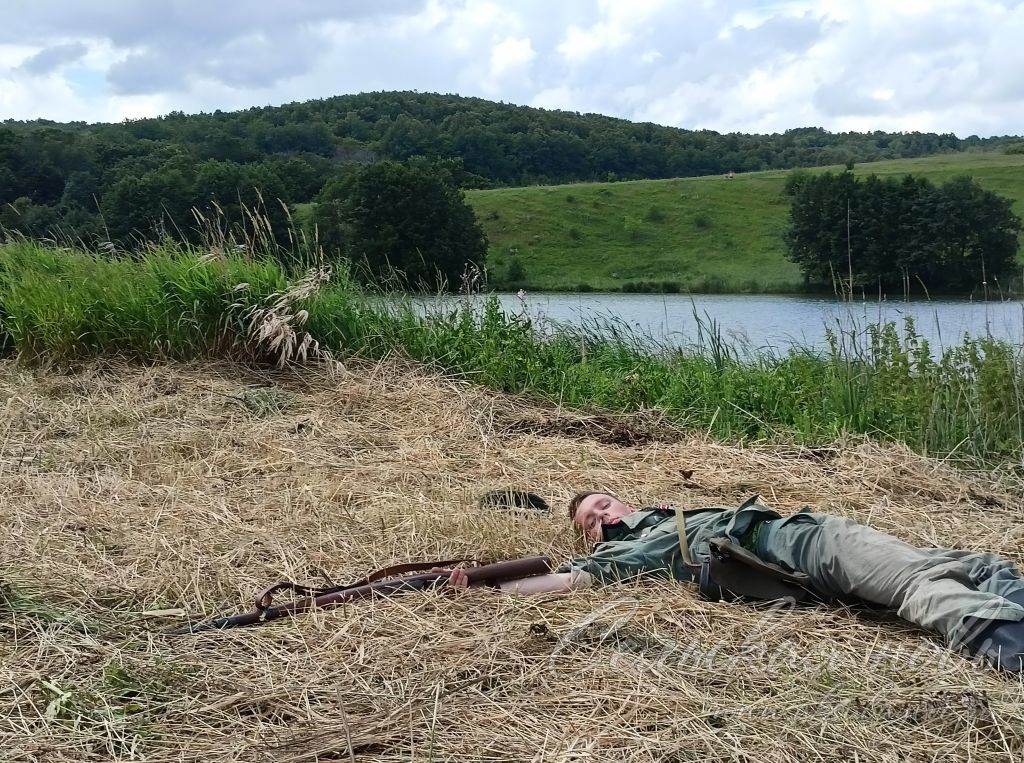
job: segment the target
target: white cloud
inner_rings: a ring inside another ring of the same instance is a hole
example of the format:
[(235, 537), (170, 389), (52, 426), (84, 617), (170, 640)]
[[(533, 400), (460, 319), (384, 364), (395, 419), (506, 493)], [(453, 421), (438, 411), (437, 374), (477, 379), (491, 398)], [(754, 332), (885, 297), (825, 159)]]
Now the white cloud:
[(625, 31), (606, 22), (602, 22), (587, 29), (583, 29), (574, 25), (568, 28), (565, 39), (556, 47), (558, 51), (568, 62), (577, 63), (585, 61), (597, 53), (605, 51), (611, 51), (621, 47), (630, 39), (630, 35)]
[(862, 0), (760, 0), (755, 4), (733, 0), (426, 0), (295, 0), (290, 4), (260, 0), (238, 5), (186, 0), (157, 4), (120, 0), (88, 5), (74, 0), (10, 0), (0, 15), (0, 118), (112, 120), (179, 109), (187, 111), (241, 108), (385, 88), (454, 92), (546, 107), (605, 113), (626, 118), (725, 131), (778, 131), (811, 124), (833, 129), (932, 130), (962, 134), (1020, 133), (1024, 124), (1024, 3), (1020, 0)]
[(585, 28), (575, 24), (569, 25), (563, 40), (557, 45), (557, 50), (569, 63), (582, 63), (598, 53), (612, 52), (622, 48), (639, 36), (639, 30), (665, 3), (661, 0), (633, 0), (629, 3), (600, 0), (598, 4), (601, 16), (599, 21)]
[(491, 72), (494, 77), (500, 77), (508, 72), (522, 67), (528, 64), (537, 56), (529, 38), (521, 38), (507, 37), (495, 46), (491, 52)]

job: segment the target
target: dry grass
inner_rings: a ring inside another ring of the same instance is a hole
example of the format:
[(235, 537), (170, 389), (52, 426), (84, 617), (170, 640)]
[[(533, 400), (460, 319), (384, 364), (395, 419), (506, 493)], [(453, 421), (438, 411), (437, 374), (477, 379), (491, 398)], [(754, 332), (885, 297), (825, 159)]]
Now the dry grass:
[(253, 592), (272, 580), (343, 581), (391, 561), (468, 555), (488, 559), (544, 552), (561, 559), (575, 552), (562, 518), (479, 513), (473, 499), (488, 487), (529, 486), (562, 506), (577, 488), (602, 486), (633, 500), (668, 498), (690, 505), (736, 504), (754, 491), (784, 512), (808, 504), (873, 523), (914, 542), (987, 548), (1020, 560), (1024, 535), (1019, 499), (1003, 488), (900, 449), (862, 443), (821, 450), (727, 447), (692, 436), (623, 447), (586, 438), (586, 426), (567, 426), (570, 438), (535, 422), (575, 417), (398, 366), (347, 369), (330, 379), (284, 371), (263, 374), (225, 365), (143, 367), (99, 364), (68, 373), (0, 365), (0, 568), (5, 592), (0, 624), (0, 758), (17, 761), (226, 761), (403, 760), (532, 761), (773, 761), (1020, 760), (1024, 752), (1024, 693), (1019, 683), (948, 654), (933, 638), (883, 614), (819, 608), (790, 613), (700, 602), (688, 587), (667, 584), (610, 588), (564, 597), (511, 598), (475, 591), (457, 597), (425, 593), (322, 612), (261, 627), (172, 639), (159, 633), (184, 621), (247, 609)]

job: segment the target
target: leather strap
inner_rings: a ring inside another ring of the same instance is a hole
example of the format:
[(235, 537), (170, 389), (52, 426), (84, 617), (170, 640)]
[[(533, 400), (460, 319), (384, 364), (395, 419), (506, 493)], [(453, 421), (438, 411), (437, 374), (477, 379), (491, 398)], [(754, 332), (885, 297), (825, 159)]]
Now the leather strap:
[(434, 567), (449, 567), (464, 563), (480, 564), (476, 560), (468, 559), (455, 559), (427, 562), (417, 562), (403, 563), (387, 566), (371, 573), (364, 578), (355, 582), (340, 586), (320, 588), (316, 588), (289, 581), (280, 581), (269, 586), (256, 594), (254, 599), (255, 609), (261, 610), (268, 608), (272, 605), (273, 595), (280, 591), (290, 591), (300, 596), (314, 597), (334, 593), (361, 586), (392, 576), (414, 572), (428, 571)]
[(683, 560), (687, 567), (694, 571), (699, 571), (700, 565), (696, 564), (690, 550), (686, 534), (686, 528), (684, 512), (679, 509), (674, 510), (676, 521), (679, 545)]
[(778, 566), (764, 561), (748, 550), (724, 537), (709, 539), (710, 557), (697, 563), (688, 545), (684, 512), (676, 509), (675, 514), (679, 545), (684, 563), (692, 572), (701, 596), (709, 600), (736, 599), (773, 600), (791, 598), (800, 602), (813, 595), (809, 577), (805, 573), (789, 572)]

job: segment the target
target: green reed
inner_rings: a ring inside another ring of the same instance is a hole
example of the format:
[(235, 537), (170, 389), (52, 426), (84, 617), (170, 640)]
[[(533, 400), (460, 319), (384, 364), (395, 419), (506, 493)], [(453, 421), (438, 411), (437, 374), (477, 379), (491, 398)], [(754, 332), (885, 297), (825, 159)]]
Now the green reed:
[[(290, 309), (309, 313), (300, 326), (336, 357), (380, 358), (398, 354), (501, 390), (539, 395), (567, 406), (618, 412), (655, 408), (677, 423), (731, 441), (775, 439), (806, 444), (826, 443), (851, 432), (904, 442), (925, 453), (989, 462), (1021, 461), (1024, 430), (1024, 370), (1020, 348), (991, 338), (969, 339), (935, 354), (912, 323), (830, 328), (827, 348), (743, 353), (726, 341), (713, 321), (701, 318), (696, 344), (685, 349), (665, 348), (609, 319), (577, 327), (555, 327), (528, 315), (503, 312), (497, 300), (450, 300), (430, 308), (417, 307), (412, 298), (371, 293), (354, 286), (343, 268), (318, 292), (297, 297)], [(140, 257), (125, 259), (16, 241), (0, 248), (0, 349), (27, 358), (67, 359), (112, 354), (143, 360), (225, 357), (270, 362), (274, 353), (254, 346), (250, 308), (269, 304), (297, 277), (272, 259), (217, 255), (172, 245), (154, 247)]]

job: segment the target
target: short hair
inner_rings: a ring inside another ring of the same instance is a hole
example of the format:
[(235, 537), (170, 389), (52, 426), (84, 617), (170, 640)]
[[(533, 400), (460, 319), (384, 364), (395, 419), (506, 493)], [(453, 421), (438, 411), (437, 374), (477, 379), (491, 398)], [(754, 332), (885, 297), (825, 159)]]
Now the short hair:
[(579, 507), (583, 500), (592, 495), (599, 494), (604, 495), (608, 495), (610, 494), (597, 490), (591, 490), (589, 491), (583, 491), (578, 493), (571, 498), (568, 504), (568, 514), (571, 521), (575, 520), (575, 515)]

